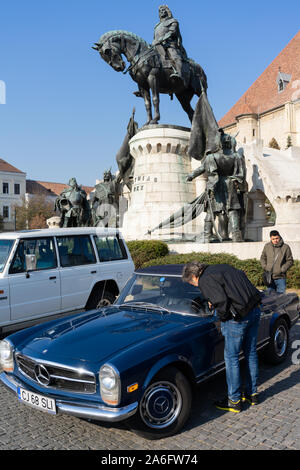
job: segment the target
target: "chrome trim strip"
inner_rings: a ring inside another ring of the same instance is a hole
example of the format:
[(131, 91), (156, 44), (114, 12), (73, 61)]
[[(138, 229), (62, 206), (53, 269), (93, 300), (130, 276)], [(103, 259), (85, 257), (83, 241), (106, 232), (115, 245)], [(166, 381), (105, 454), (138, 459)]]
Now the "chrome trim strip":
[[(117, 422), (122, 421), (134, 415), (138, 407), (138, 403), (135, 402), (125, 407), (116, 408), (108, 407), (101, 405), (82, 405), (81, 403), (71, 402), (67, 402), (56, 398), (56, 406), (58, 412), (86, 419), (90, 419), (111, 422)], [(17, 395), (17, 391), (18, 387), (23, 387), (25, 386), (14, 377), (3, 372), (0, 375), (1, 382), (12, 392)]]

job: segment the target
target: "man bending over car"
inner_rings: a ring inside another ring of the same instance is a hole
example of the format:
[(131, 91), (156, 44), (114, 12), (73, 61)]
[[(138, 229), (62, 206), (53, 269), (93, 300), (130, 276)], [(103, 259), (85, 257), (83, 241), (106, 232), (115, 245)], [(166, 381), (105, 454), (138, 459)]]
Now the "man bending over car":
[[(261, 301), (260, 293), (249, 280), (244, 272), (226, 264), (209, 265), (195, 261), (186, 264), (183, 269), (182, 280), (199, 288), (203, 296), (215, 310), (221, 322), (221, 331), (225, 341), (224, 357), (226, 368), (226, 378), (229, 395), (222, 400), (215, 403), (217, 408), (238, 413), (242, 410), (241, 401), (248, 401), (252, 406), (258, 403), (257, 395), (258, 361), (256, 348), (259, 323), (261, 311), (259, 305)], [(245, 389), (242, 396), (241, 387), (239, 356), (241, 349), (243, 349), (246, 361), (246, 368)]]

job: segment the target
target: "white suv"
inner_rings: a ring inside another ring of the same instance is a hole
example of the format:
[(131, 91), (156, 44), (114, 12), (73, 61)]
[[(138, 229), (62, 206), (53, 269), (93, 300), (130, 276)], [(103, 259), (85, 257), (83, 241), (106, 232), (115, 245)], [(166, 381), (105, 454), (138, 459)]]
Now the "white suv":
[(101, 307), (113, 302), (133, 272), (134, 265), (125, 242), (120, 233), (117, 229), (94, 228), (64, 228), (0, 233), (0, 330), (5, 331), (9, 326), (78, 309), (91, 309)]

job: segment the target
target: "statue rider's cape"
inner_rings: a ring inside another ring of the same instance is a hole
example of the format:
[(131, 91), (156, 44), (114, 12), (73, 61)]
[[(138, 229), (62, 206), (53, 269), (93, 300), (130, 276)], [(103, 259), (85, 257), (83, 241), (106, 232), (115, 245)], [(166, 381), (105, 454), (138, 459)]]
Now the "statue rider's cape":
[[(199, 161), (201, 161), (208, 153), (216, 153), (221, 147), (221, 138), (218, 125), (204, 90), (203, 90), (200, 96), (195, 109), (191, 129), (188, 152), (189, 156)], [(204, 210), (204, 206), (207, 199), (207, 193), (205, 192), (189, 203), (184, 205), (184, 206), (154, 228), (149, 231), (148, 234), (158, 229), (179, 227), (189, 222), (198, 216)]]

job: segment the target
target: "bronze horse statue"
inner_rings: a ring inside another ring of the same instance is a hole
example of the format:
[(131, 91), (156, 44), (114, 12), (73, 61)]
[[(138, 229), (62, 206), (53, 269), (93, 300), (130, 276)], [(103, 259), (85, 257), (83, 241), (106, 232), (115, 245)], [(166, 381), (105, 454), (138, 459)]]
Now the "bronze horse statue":
[(130, 149), (129, 142), (132, 137), (137, 133), (138, 129), (138, 124), (134, 119), (135, 111), (134, 107), (131, 117), (127, 126), (127, 131), (121, 146), (118, 152), (117, 151), (116, 159), (119, 171), (119, 174), (117, 178), (117, 183), (122, 183), (127, 186), (131, 192), (132, 186), (132, 182), (134, 163), (134, 159), (130, 153)]
[[(101, 36), (98, 43), (93, 48), (98, 51), (103, 59), (116, 71), (125, 73), (128, 71), (131, 77), (138, 85), (139, 90), (135, 94), (144, 98), (145, 105), (148, 119), (146, 124), (157, 124), (160, 118), (159, 103), (159, 94), (162, 93), (171, 95), (175, 94), (182, 107), (192, 123), (194, 111), (190, 103), (195, 94), (199, 97), (202, 91), (206, 92), (207, 86), (207, 79), (202, 67), (191, 59), (187, 59), (188, 78), (187, 82), (188, 86), (186, 88), (182, 81), (178, 81), (170, 76), (175, 73), (172, 61), (165, 57), (161, 57), (157, 49), (138, 36), (130, 32), (119, 30), (108, 32)], [(127, 70), (122, 55), (124, 55), (130, 64)], [(152, 103), (154, 108), (154, 117), (152, 117)], [(151, 99), (150, 91), (152, 95), (152, 102)]]

